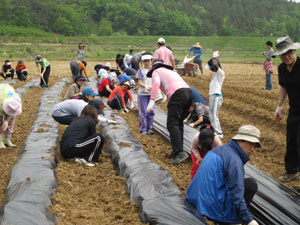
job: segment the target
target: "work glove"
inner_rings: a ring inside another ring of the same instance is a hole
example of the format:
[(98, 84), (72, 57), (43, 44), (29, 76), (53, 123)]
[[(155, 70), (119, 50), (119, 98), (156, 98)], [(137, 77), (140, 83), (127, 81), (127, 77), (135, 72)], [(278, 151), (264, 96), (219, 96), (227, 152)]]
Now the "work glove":
[(39, 76), (43, 77), (43, 73)]
[(182, 121), (185, 123), (187, 123), (188, 119), (187, 118)]
[(117, 124), (117, 122), (113, 120), (109, 120), (108, 118), (107, 123), (110, 124)]
[(147, 113), (151, 113), (149, 112), (153, 111), (155, 103), (155, 100), (150, 100), (148, 104), (147, 108), (146, 112), (147, 110)]
[(145, 89), (148, 91), (151, 91), (153, 89), (147, 85), (145, 85)]
[(125, 113), (128, 113), (129, 111), (125, 106), (124, 109)]
[(277, 106), (276, 110), (275, 111), (275, 120), (279, 122), (281, 119), (282, 121), (282, 116), (283, 106)]
[(3, 132), (7, 130), (8, 126), (8, 120), (5, 120), (2, 125), (2, 130)]
[(194, 127), (194, 123), (190, 123), (189, 126)]
[(259, 225), (256, 220), (253, 220), (249, 222), (248, 225)]

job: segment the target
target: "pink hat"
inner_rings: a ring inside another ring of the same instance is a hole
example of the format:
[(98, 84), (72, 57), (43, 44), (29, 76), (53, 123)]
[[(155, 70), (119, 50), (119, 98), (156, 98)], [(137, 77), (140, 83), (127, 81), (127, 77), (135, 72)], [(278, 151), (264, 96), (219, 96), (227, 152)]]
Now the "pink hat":
[(4, 100), (3, 105), (3, 110), (7, 115), (15, 117), (16, 116), (20, 115), (22, 112), (22, 108), (20, 100), (18, 97), (12, 97)]

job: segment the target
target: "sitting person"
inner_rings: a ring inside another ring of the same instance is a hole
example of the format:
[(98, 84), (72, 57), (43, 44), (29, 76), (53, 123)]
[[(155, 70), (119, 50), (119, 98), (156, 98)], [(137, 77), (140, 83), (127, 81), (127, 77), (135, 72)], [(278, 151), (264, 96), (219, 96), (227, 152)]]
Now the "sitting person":
[(136, 86), (136, 83), (134, 79), (129, 76), (128, 76), (124, 73), (120, 74), (117, 75), (117, 76), (119, 80), (119, 84), (120, 84), (126, 81), (129, 81), (130, 85), (131, 88), (132, 86), (132, 88)]
[(15, 71), (19, 80), (21, 81), (25, 81), (27, 77), (28, 73), (27, 71), (27, 67), (22, 60), (19, 60), (17, 65), (15, 69)]
[(192, 122), (192, 123), (188, 124), (192, 127), (197, 127), (203, 124), (210, 124), (209, 115), (209, 107), (199, 102), (193, 102), (188, 111), (189, 113), (187, 117), (184, 121), (184, 122), (188, 122), (191, 118)]
[(60, 144), (60, 149), (61, 153), (64, 158), (69, 159), (75, 158), (75, 162), (88, 166), (95, 166), (94, 162), (98, 162), (104, 142), (104, 138), (102, 134), (96, 132), (96, 125), (98, 122), (98, 115), (97, 111), (95, 107), (91, 105), (85, 106), (80, 115), (77, 119), (75, 119), (65, 131), (62, 137)]
[(109, 76), (107, 75), (111, 72), (110, 69), (110, 64), (108, 61), (105, 66), (104, 67), (104, 68), (99, 69), (97, 79), (96, 77), (97, 82), (97, 86), (99, 86), (102, 80), (106, 79)]
[(249, 210), (249, 205), (257, 191), (257, 182), (252, 178), (244, 178), (244, 166), (249, 160), (249, 156), (255, 151), (255, 147), (262, 147), (259, 140), (260, 136), (260, 132), (256, 127), (249, 125), (244, 125), (239, 128), (238, 132), (229, 143), (217, 147), (208, 152), (202, 161), (200, 166), (187, 190), (187, 194), (186, 199), (196, 207), (199, 213), (211, 219), (217, 223), (239, 224), (258, 225), (258, 224), (253, 218)]
[[(107, 104), (113, 109), (115, 109), (119, 110), (123, 108), (125, 112), (128, 112), (134, 108), (133, 102), (133, 98), (129, 90), (130, 89), (130, 85), (129, 81), (126, 81), (124, 82), (113, 90), (111, 94), (109, 96)], [(130, 109), (128, 109), (126, 105), (128, 101), (129, 98), (130, 100)]]
[(64, 97), (64, 100), (75, 98), (79, 96), (80, 95), (81, 95), (83, 87), (86, 81), (86, 78), (83, 76), (81, 75), (75, 78), (75, 83), (72, 84), (69, 89), (66, 93)]
[(108, 98), (111, 92), (114, 90), (115, 86), (116, 76), (114, 72), (111, 72), (108, 76), (107, 78), (103, 79), (98, 87), (98, 90), (99, 96)]
[(200, 128), (200, 132), (195, 135), (192, 142), (191, 155), (192, 162), (191, 179), (193, 179), (198, 169), (201, 162), (205, 156), (207, 152), (216, 147), (222, 145), (222, 143), (218, 136), (215, 133), (213, 128), (208, 124), (203, 124)]
[(94, 71), (95, 69), (97, 76), (99, 71), (99, 70), (105, 68), (103, 67), (106, 67), (101, 64), (96, 64), (94, 67)]
[(2, 71), (0, 72), (0, 76), (1, 76), (5, 79), (9, 78), (10, 76), (12, 80), (14, 77), (14, 69), (12, 68), (10, 60), (5, 60), (5, 62), (3, 66), (2, 67)]

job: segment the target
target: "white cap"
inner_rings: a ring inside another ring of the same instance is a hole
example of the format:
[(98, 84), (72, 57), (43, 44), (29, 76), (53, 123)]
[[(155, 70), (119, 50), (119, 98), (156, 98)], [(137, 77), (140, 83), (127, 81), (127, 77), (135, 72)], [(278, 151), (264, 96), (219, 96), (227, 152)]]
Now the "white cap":
[(127, 86), (130, 87), (130, 82), (128, 81), (126, 81), (121, 84), (129, 85)]
[(110, 62), (106, 62), (105, 66), (107, 67), (111, 67), (111, 66)]
[(164, 44), (165, 44), (165, 39), (163, 38), (159, 38), (157, 42), (157, 43)]
[(220, 56), (220, 52), (218, 51), (214, 51), (212, 56), (214, 57), (212, 58), (216, 58)]
[(152, 55), (148, 54), (144, 55), (142, 55), (141, 59), (142, 61), (147, 60), (151, 60), (153, 58)]

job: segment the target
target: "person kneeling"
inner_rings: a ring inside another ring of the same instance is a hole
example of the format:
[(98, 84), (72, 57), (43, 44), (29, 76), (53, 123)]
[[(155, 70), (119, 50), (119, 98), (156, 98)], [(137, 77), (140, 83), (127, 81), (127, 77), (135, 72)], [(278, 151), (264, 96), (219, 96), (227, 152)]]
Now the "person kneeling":
[(96, 133), (96, 125), (98, 122), (98, 113), (96, 108), (91, 105), (87, 105), (82, 111), (79, 117), (73, 121), (71, 123), (64, 133), (61, 140), (60, 145), (60, 151), (64, 158), (69, 159), (75, 158), (75, 162), (88, 166), (95, 166), (94, 162), (98, 162), (99, 157), (104, 143), (104, 139), (103, 135)]

